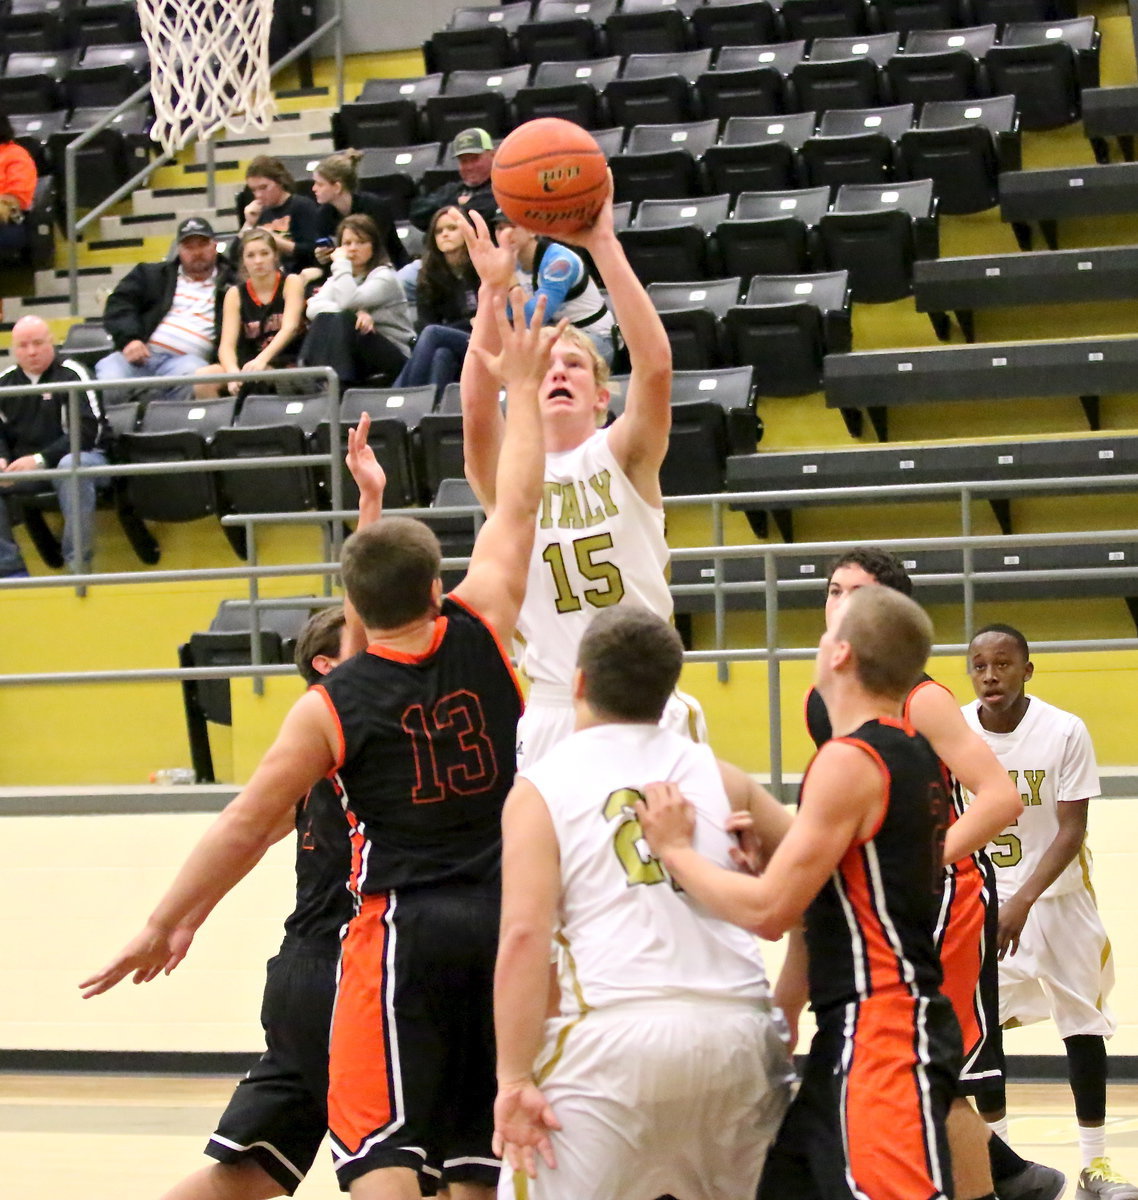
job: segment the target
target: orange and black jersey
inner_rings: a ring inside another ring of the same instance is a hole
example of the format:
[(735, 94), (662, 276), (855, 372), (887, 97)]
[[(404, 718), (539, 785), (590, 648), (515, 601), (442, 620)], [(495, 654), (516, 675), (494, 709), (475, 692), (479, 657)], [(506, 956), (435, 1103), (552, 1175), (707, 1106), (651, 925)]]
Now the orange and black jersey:
[(444, 599), (430, 646), (421, 654), (409, 655), (374, 644), (330, 673), (316, 689), (323, 692), (340, 728), (341, 748), (335, 773), (352, 833), (351, 886), (360, 894), (446, 883), (497, 884), (500, 876), (500, 811), (514, 778), (516, 725), (523, 706), (516, 678), (498, 638), (479, 616), (451, 595)]
[[(942, 854), (950, 808), (940, 763), (927, 740), (904, 721), (870, 720), (840, 741), (864, 751), (880, 769), (887, 789), (882, 818), (870, 838), (852, 844), (805, 914), (805, 937), (809, 952), (809, 981), (811, 1004), (817, 1010), (899, 989), (915, 995), (932, 995), (940, 987), (941, 967), (934, 934), (943, 883)], [(808, 786), (809, 768), (802, 787)]]
[(320, 780), (296, 807), (296, 906), (285, 922), (286, 945), (295, 939), (326, 942), (331, 953), (338, 953), (341, 928), (353, 916), (354, 904), (348, 886), (351, 857), (348, 826), (338, 790), (333, 780)]

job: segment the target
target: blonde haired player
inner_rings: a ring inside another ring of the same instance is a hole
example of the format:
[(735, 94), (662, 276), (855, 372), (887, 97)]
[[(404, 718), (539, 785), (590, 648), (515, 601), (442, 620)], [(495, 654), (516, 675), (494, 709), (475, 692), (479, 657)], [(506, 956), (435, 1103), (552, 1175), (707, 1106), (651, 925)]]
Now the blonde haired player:
[[(567, 332), (558, 341), (539, 395), (546, 450), (544, 494), (518, 630), (525, 643), (522, 666), (532, 684), (519, 730), (519, 765), (531, 765), (572, 731), (574, 718), (571, 688), (578, 644), (595, 615), (614, 604), (633, 604), (670, 619), (673, 606), (666, 579), (668, 558), (659, 471), (668, 447), (672, 366), (670, 344), (654, 306), (627, 260), (613, 227), (611, 184), (609, 194), (592, 226), (578, 233), (558, 237), (588, 250), (604, 282), (631, 360), (624, 412), (608, 428), (602, 428), (609, 403), (608, 370), (586, 333)], [(465, 473), (485, 509), (491, 511), (503, 425), (497, 386), (478, 354), (466, 354), (462, 376)], [(494, 299), (515, 283), (514, 228), (503, 226), (496, 246), (478, 215), (471, 212), (466, 232), (472, 260), (482, 280), (471, 345), (494, 352), (498, 333), (492, 318)], [(669, 699), (663, 724), (692, 738), (707, 739), (702, 716), (694, 699), (678, 693)]]
[[(667, 1192), (693, 1200), (753, 1200), (765, 1155), (787, 1106), (792, 1067), (771, 1015), (770, 994), (757, 941), (675, 889), (643, 842), (635, 805), (654, 781), (669, 780), (681, 787), (699, 814), (695, 845), (721, 868), (730, 867), (729, 804), (749, 807), (763, 846), (776, 843), (790, 823), (790, 814), (739, 770), (716, 762), (710, 749), (659, 727), (660, 715), (679, 674), (683, 654), (679, 636), (664, 620), (642, 609), (624, 605), (597, 616), (583, 637), (573, 693), (579, 729), (518, 778), (503, 811), (503, 910), (495, 986), (498, 1081), (494, 1137), (515, 1171), (504, 1170), (498, 1200), (572, 1200), (602, 1196), (651, 1200)], [(559, 1016), (545, 1021), (549, 942), (554, 935), (563, 948)]]
[[(1105, 1134), (1107, 1062), (1105, 1042), (1118, 1026), (1105, 1001), (1114, 983), (1113, 959), (1090, 882), (1090, 856), (1085, 840), (1089, 800), (1101, 795), (1092, 741), (1083, 720), (1024, 692), (1034, 670), (1025, 636), (1011, 625), (994, 624), (977, 631), (968, 648), (968, 670), (978, 701), (962, 708), (967, 724), (987, 742), (1020, 791), (1025, 806), (1019, 819), (991, 842), (987, 850), (995, 869), (999, 905), (999, 1018), (1002, 1025), (1034, 1023), (1051, 1016), (1064, 1042), (1076, 1111), (1082, 1165), (1075, 1200), (1138, 1200), (1138, 1189), (1115, 1173), (1106, 1157)], [(1003, 1085), (978, 1092), (980, 1111), (1000, 1135), (1007, 1137), (1006, 1097)]]

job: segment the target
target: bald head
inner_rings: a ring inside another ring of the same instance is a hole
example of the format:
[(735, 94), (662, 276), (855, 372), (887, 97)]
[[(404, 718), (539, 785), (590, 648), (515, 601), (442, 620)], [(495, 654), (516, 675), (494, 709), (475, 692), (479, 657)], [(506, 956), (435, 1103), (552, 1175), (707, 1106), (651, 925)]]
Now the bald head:
[(51, 365), (54, 358), (54, 342), (50, 328), (43, 319), (35, 316), (24, 316), (15, 323), (12, 332), (12, 355), (18, 365), (27, 375), (38, 379)]

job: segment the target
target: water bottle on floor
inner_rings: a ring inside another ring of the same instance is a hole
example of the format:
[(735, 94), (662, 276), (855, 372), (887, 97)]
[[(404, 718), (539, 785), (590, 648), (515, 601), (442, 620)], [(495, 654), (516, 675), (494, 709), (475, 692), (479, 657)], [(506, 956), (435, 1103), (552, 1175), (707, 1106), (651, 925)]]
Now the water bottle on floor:
[(192, 768), (183, 768), (179, 767), (153, 771), (149, 777), (150, 783), (164, 786), (187, 785), (196, 783), (196, 774)]

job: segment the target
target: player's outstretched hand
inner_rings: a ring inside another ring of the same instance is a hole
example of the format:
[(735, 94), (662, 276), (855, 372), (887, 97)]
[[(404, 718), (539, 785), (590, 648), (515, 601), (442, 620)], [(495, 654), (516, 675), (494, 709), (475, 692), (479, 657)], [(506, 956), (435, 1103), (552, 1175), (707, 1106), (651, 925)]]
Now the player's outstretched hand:
[(451, 208), (450, 213), (457, 222), (462, 233), (472, 263), (482, 283), (499, 290), (507, 290), (516, 280), (516, 255), (512, 240), (512, 234), (508, 228), (501, 230), (497, 245), (482, 215), (472, 208), (464, 212)]
[(106, 992), (132, 973), (134, 984), (150, 982), (161, 973), (169, 974), (185, 957), (195, 934), (189, 929), (161, 930), (147, 925), (123, 950), (120, 954), (103, 968), (80, 983), (84, 999)]
[(569, 322), (564, 318), (555, 326), (545, 326), (546, 296), (539, 296), (528, 324), (524, 312), (525, 294), (521, 287), (516, 285), (509, 291), (509, 300), (512, 307), (512, 320), (506, 310), (506, 296), (500, 295), (494, 297), (494, 314), (501, 340), (501, 350), (493, 355), (483, 347), (471, 345), (467, 351), (478, 355), (488, 372), (505, 387), (528, 383), (538, 387), (548, 371), (552, 347)]
[(366, 412), (361, 415), (358, 425), (349, 430), (345, 462), (363, 497), (381, 503), (386, 482), (386, 476), (369, 443), (370, 415)]
[(1018, 949), (1020, 938), (1031, 908), (1030, 903), (1016, 895), (1001, 903), (999, 907), (997, 936), (998, 958), (1002, 960), (1008, 955), (1014, 955)]
[(614, 186), (610, 168), (608, 172), (607, 193), (593, 221), (587, 227), (571, 233), (559, 232), (555, 235), (555, 241), (579, 246), (587, 250), (597, 241), (607, 238), (616, 238), (613, 210)]
[(500, 1086), (494, 1106), (494, 1131), (492, 1147), (495, 1154), (506, 1159), (513, 1171), (524, 1170), (531, 1179), (536, 1177), (536, 1150), (550, 1168), (556, 1168), (556, 1160), (549, 1134), (549, 1130), (560, 1130), (561, 1126), (542, 1092), (533, 1081), (523, 1081), (518, 1083)]
[(644, 799), (637, 801), (636, 809), (643, 833), (654, 855), (661, 858), (667, 851), (690, 846), (695, 823), (693, 807), (686, 801), (675, 783), (669, 781), (648, 784), (644, 791)]

